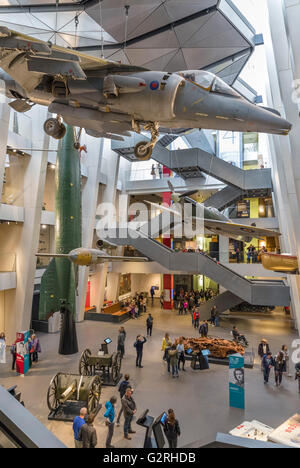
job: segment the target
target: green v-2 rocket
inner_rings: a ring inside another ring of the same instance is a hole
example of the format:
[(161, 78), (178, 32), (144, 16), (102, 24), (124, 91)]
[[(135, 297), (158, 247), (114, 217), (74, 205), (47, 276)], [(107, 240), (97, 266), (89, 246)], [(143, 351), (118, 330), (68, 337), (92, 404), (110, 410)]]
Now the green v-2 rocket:
[[(79, 153), (74, 147), (75, 140), (73, 126), (67, 126), (66, 134), (59, 144), (57, 156), (55, 179), (55, 252), (59, 254), (67, 254), (72, 250), (81, 247), (81, 178), (80, 157)], [(78, 348), (75, 324), (76, 310), (76, 295), (78, 267), (70, 262), (68, 258), (56, 258), (52, 259), (43, 276), (41, 282), (39, 312), (39, 320), (47, 320), (55, 311), (60, 311), (62, 316), (59, 353), (66, 355), (78, 352)]]

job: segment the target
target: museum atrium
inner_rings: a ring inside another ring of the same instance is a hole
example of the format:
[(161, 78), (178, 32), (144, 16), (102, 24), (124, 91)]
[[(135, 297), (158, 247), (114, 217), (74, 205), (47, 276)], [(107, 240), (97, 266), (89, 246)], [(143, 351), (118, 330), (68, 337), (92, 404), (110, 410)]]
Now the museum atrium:
[(101, 448), (125, 450), (145, 448), (193, 450), (203, 447), (300, 448), (300, 339), (300, 286), (298, 262), (300, 257), (300, 0), (0, 0), (0, 447)]

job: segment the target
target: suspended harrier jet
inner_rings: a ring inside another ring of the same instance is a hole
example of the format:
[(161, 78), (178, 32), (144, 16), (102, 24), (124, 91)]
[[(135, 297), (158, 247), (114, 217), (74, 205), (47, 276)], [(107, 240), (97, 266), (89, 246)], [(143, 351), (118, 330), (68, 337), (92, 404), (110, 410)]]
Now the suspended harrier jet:
[(18, 112), (26, 112), (35, 104), (45, 105), (57, 117), (48, 119), (44, 125), (45, 133), (57, 139), (63, 138), (65, 131), (63, 120), (68, 124), (84, 128), (89, 135), (121, 140), (132, 131), (140, 133), (143, 129), (151, 133), (151, 141), (140, 141), (135, 147), (135, 154), (138, 159), (149, 159), (159, 136), (160, 129), (197, 128), (246, 132), (259, 132), (282, 135), (287, 135), (291, 129), (291, 124), (281, 117), (277, 111), (257, 106), (248, 101), (214, 74), (199, 70), (190, 70), (174, 73), (159, 71), (149, 71), (140, 67), (122, 64), (90, 56), (24, 35), (0, 26), (0, 66), (3, 71), (0, 76), (5, 81), (7, 96), (16, 99), (9, 105)]
[(78, 248), (73, 250), (67, 254), (45, 253), (37, 253), (36, 256), (41, 257), (50, 257), (67, 258), (76, 265), (81, 266), (89, 266), (94, 264), (98, 264), (108, 262), (117, 262), (121, 261), (138, 262), (147, 262), (149, 258), (143, 257), (114, 256), (109, 255), (105, 252), (100, 250), (94, 249)]

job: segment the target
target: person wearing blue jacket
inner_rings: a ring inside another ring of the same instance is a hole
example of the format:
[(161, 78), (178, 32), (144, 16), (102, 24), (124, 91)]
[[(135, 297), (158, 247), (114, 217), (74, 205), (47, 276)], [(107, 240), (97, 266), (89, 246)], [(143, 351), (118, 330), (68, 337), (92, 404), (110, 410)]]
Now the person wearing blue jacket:
[(264, 378), (264, 383), (267, 384), (269, 380), (269, 378), (270, 372), (272, 367), (274, 367), (274, 360), (270, 351), (267, 354), (263, 356), (262, 363)]
[(117, 403), (117, 398), (114, 396), (110, 398), (110, 400), (105, 403), (106, 412), (105, 412), (104, 416), (106, 419), (106, 424), (108, 428), (108, 432), (106, 440), (106, 448), (114, 448), (114, 447), (111, 443), (114, 432), (115, 407), (116, 401)]

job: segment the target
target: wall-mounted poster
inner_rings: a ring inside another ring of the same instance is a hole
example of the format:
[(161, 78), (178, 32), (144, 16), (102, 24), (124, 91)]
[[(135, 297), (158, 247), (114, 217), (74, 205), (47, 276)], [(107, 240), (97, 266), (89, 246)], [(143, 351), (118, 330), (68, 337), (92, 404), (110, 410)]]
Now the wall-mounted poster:
[(119, 296), (122, 296), (131, 292), (131, 274), (123, 274), (120, 279)]
[(21, 332), (17, 333), (16, 346), (16, 369), (17, 373), (25, 375), (28, 372), (29, 368), (29, 351), (28, 347), (29, 331), (24, 331), (26, 332)]
[(233, 355), (229, 356), (229, 405), (236, 408), (245, 409), (245, 390), (244, 392), (245, 382), (244, 357), (238, 353)]

